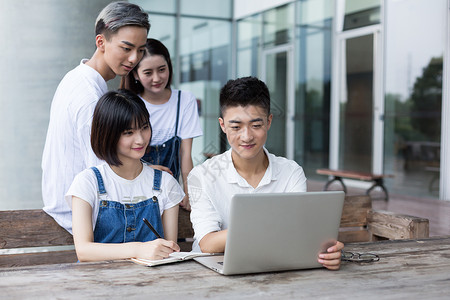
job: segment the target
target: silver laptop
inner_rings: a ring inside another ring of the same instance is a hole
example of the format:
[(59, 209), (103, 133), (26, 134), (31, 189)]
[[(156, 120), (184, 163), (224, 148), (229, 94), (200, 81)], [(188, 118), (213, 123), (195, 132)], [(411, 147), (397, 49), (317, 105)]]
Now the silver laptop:
[(288, 270), (316, 268), (323, 267), (317, 261), (318, 254), (336, 243), (345, 195), (343, 191), (328, 191), (326, 192), (287, 193), (251, 194), (235, 194), (231, 201), (230, 219), (225, 250), (225, 254), (220, 256), (208, 256), (195, 258), (196, 261), (217, 272), (224, 275), (241, 274)]

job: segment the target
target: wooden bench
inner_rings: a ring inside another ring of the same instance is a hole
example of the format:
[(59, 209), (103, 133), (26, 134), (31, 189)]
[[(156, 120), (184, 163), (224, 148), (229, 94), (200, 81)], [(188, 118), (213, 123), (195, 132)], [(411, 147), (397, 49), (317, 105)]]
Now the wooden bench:
[[(76, 262), (77, 258), (73, 245), (73, 236), (59, 226), (51, 217), (41, 210), (16, 210), (14, 211), (0, 211), (0, 249), (15, 249), (32, 247), (33, 253), (9, 254), (0, 254), (0, 267), (6, 267)], [(385, 239), (403, 239), (428, 237), (429, 224), (427, 219), (372, 210), (370, 196), (363, 195), (361, 196), (346, 196), (341, 221), (341, 228), (339, 234), (339, 240), (344, 242), (361, 242)], [(180, 208), (179, 219), (179, 225), (178, 242), (182, 251), (191, 251), (193, 232), (188, 212)], [(52, 246), (73, 246), (69, 249), (48, 251), (42, 250)]]
[(363, 181), (370, 181), (374, 184), (366, 191), (366, 195), (370, 195), (370, 192), (377, 187), (381, 188), (384, 193), (385, 197), (384, 199), (387, 201), (389, 197), (388, 192), (384, 184), (384, 178), (393, 177), (393, 175), (377, 174), (362, 172), (343, 170), (321, 169), (317, 169), (316, 174), (332, 176), (334, 177), (328, 180), (324, 187), (324, 190), (327, 190), (330, 185), (335, 181), (338, 181), (342, 186), (345, 193), (347, 194), (347, 189), (342, 179), (345, 178), (358, 180)]
[[(20, 210), (0, 211), (0, 250), (5, 251), (5, 249), (12, 250), (13, 254), (5, 253), (0, 253), (0, 267), (7, 267), (32, 265), (77, 262), (77, 257), (74, 248), (72, 235), (56, 223), (52, 217), (39, 208), (34, 210)], [(193, 231), (188, 212), (180, 208), (179, 215), (179, 220), (178, 243), (182, 251), (189, 251), (192, 249)], [(26, 250), (26, 253), (15, 253), (19, 250)], [(57, 248), (63, 248), (61, 251)]]
[(429, 237), (429, 220), (424, 218), (417, 217), (385, 211), (372, 209), (372, 202), (369, 196), (365, 195), (358, 195), (350, 196), (346, 195), (341, 220), (338, 240), (345, 243), (352, 242), (364, 242), (382, 240), (411, 239), (424, 238)]

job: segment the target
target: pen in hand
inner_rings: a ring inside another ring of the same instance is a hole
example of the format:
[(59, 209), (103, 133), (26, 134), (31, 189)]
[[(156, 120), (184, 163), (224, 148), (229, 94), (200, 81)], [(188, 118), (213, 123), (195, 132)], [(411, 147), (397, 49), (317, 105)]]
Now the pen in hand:
[(143, 218), (144, 223), (148, 226), (153, 233), (158, 237), (156, 238), (162, 238), (158, 232), (156, 230), (146, 218)]

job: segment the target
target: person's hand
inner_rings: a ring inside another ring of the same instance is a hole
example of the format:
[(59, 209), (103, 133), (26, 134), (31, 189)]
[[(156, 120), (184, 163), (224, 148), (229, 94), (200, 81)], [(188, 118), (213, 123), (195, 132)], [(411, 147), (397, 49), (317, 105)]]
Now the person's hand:
[(170, 168), (167, 167), (162, 165), (148, 165), (151, 167), (154, 169), (155, 169), (167, 172), (173, 176), (173, 174), (170, 169)]
[(138, 244), (138, 247), (136, 255), (137, 258), (141, 258), (153, 260), (158, 260), (163, 259), (168, 257), (170, 253), (175, 252), (179, 252), (180, 250), (179, 246), (175, 242), (162, 239), (157, 239), (155, 240)]
[(190, 207), (189, 196), (187, 195), (185, 195), (182, 201), (179, 203), (180, 207), (188, 211), (191, 211), (191, 205)]
[(327, 249), (327, 253), (320, 253), (318, 257), (318, 262), (328, 269), (331, 270), (337, 270), (340, 268), (341, 258), (341, 251), (344, 247), (344, 244), (338, 241), (337, 241), (335, 245)]

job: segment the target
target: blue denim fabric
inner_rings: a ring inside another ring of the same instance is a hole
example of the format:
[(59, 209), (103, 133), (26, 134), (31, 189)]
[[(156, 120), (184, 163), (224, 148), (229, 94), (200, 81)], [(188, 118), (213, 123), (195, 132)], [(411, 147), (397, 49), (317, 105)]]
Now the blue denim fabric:
[[(137, 241), (142, 242), (150, 241), (157, 238), (153, 232), (148, 228), (142, 220), (146, 218), (160, 234), (163, 238), (163, 228), (157, 196), (153, 197), (142, 202), (130, 204), (124, 204), (114, 201), (104, 200), (100, 199), (100, 205), (94, 232), (94, 241), (104, 243), (120, 243)], [(101, 175), (97, 168), (92, 167), (97, 178), (100, 197), (106, 193)], [(154, 189), (159, 191), (161, 180), (161, 171), (155, 169)]]
[(149, 153), (146, 153), (142, 159), (146, 162), (150, 164), (157, 165), (162, 165), (168, 167), (172, 172), (174, 178), (178, 180), (180, 173), (180, 155), (181, 137), (175, 136), (160, 145), (152, 146), (151, 145)]
[(171, 138), (160, 145), (150, 146), (150, 151), (143, 156), (142, 160), (150, 164), (158, 165), (162, 165), (168, 167), (172, 171), (174, 178), (178, 180), (180, 173), (180, 156), (181, 138), (177, 136), (178, 130), (178, 123), (179, 117), (180, 103), (181, 91), (179, 91), (178, 94), (177, 112), (175, 128), (175, 135)]

